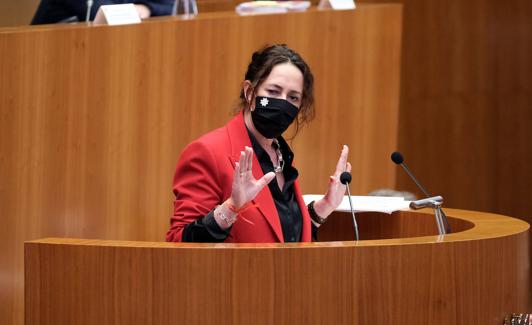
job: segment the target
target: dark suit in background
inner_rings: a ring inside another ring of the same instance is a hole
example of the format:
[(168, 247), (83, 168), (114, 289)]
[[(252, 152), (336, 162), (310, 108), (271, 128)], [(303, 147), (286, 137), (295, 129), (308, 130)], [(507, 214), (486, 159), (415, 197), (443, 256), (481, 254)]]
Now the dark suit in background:
[[(85, 21), (85, 19), (87, 8), (87, 0), (41, 0), (38, 8), (31, 22), (32, 25), (39, 24), (50, 24), (65, 21)], [(130, 3), (146, 5), (151, 11), (151, 16), (155, 16), (170, 15), (172, 11), (174, 0), (95, 0), (91, 9), (90, 20), (93, 20), (99, 7), (102, 5), (119, 4)]]

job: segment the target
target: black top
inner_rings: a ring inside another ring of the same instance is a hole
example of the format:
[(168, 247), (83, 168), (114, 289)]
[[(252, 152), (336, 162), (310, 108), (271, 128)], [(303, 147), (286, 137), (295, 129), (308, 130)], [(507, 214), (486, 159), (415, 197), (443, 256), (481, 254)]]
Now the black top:
[[(302, 231), (302, 215), (296, 200), (294, 188), (294, 184), (298, 176), (298, 170), (292, 166), (294, 155), (285, 140), (281, 136), (278, 139), (282, 156), (285, 161), (285, 165), (283, 172), (285, 183), (281, 192), (275, 177), (268, 185), (269, 189), (273, 197), (280, 220), (281, 225), (285, 242), (297, 242), (301, 241)], [(203, 217), (187, 225), (183, 230), (182, 239), (185, 242), (221, 242), (225, 240), (230, 233), (231, 228), (224, 230), (220, 228), (214, 218), (214, 210)], [(262, 170), (264, 174), (274, 170), (274, 167), (267, 153), (248, 130), (254, 152), (256, 154)], [(317, 233), (317, 228), (312, 224), (313, 235)]]
[[(41, 24), (49, 24), (63, 22), (70, 22), (85, 21), (87, 6), (87, 0), (41, 0), (36, 12), (31, 22), (32, 25)], [(175, 0), (94, 0), (91, 9), (90, 18), (91, 22), (95, 16), (97, 11), (101, 5), (122, 4), (128, 3), (141, 4), (145, 5), (151, 10), (151, 16), (171, 15)]]
[[(294, 156), (285, 140), (281, 136), (278, 139), (281, 153), (285, 162), (283, 173), (285, 181), (282, 192), (275, 178), (268, 184), (268, 186), (274, 200), (279, 217), (285, 242), (297, 242), (301, 241), (302, 227), (302, 215), (295, 197), (294, 184), (298, 176), (298, 171), (292, 165)], [(256, 154), (262, 170), (264, 174), (274, 171), (274, 167), (268, 154), (257, 141), (253, 135), (248, 131), (252, 143), (253, 149)]]

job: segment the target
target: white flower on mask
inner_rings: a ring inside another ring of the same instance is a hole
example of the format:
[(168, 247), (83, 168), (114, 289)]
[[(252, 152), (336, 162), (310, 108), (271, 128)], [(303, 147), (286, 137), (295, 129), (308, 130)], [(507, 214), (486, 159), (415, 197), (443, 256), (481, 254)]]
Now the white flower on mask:
[(262, 98), (260, 102), (260, 104), (264, 107), (266, 107), (267, 106), (269, 102), (267, 98)]

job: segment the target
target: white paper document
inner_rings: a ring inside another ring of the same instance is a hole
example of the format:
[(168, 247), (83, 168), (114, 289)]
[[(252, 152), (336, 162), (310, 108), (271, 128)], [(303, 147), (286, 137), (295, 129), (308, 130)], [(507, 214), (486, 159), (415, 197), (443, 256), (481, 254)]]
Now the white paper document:
[(318, 9), (326, 9), (341, 10), (345, 10), (356, 9), (356, 5), (354, 1), (355, 0), (320, 0), (319, 4), (318, 5)]
[(254, 1), (241, 3), (236, 7), (236, 12), (242, 15), (253, 14), (261, 14), (284, 13), (294, 11), (304, 11), (308, 9), (311, 5), (310, 1)]
[[(355, 212), (381, 212), (390, 214), (395, 211), (409, 209), (409, 205), (411, 201), (407, 201), (402, 197), (393, 197), (371, 196), (351, 196), (351, 198)], [(350, 212), (349, 200), (348, 196), (344, 196), (342, 202), (335, 211)], [(324, 195), (304, 195), (303, 197), (306, 204), (321, 199)]]

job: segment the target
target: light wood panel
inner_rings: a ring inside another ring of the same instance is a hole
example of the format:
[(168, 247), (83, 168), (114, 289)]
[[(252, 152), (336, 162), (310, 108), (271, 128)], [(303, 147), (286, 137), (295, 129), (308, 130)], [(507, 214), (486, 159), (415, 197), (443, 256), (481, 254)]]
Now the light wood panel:
[[(500, 324), (506, 314), (526, 307), (528, 280), (527, 246), (529, 224), (517, 219), (497, 215), (458, 210), (448, 210), (448, 216), (457, 223), (474, 225), (468, 229), (442, 238), (432, 235), (404, 238), (300, 244), (212, 244), (123, 242), (74, 239), (44, 239), (26, 243), (26, 308), (27, 324), (68, 324), (121, 323), (165, 324), (174, 322), (188, 324), (444, 324)], [(400, 212), (393, 215), (372, 215), (392, 224), (400, 223), (396, 235), (407, 236), (414, 235), (411, 224), (423, 232), (431, 228), (432, 214), (428, 212)], [(368, 227), (360, 231), (380, 232)], [(410, 217), (422, 222), (409, 222)]]
[(0, 1), (0, 26), (18, 26), (29, 25), (38, 6), (40, 0), (19, 0), (15, 1)]
[[(399, 148), (405, 155), (406, 161), (417, 176), (432, 193), (442, 194), (450, 206), (508, 214), (532, 222), (532, 201), (529, 196), (532, 182), (532, 147), (529, 140), (532, 118), (532, 4), (530, 0), (518, 0), (506, 2), (482, 0), (465, 1), (455, 0), (447, 1), (399, 0), (404, 6), (403, 41), (401, 72), (401, 93), (399, 139)], [(399, 188), (419, 193), (409, 178), (401, 172), (398, 177)], [(377, 3), (383, 0), (362, 0), (366, 3)]]
[(186, 21), (170, 18), (161, 18), (138, 25), (114, 27), (48, 26), (0, 29), (0, 74), (0, 202), (3, 224), (0, 228), (0, 319), (2, 323), (22, 324), (23, 275), (22, 241), (49, 236), (61, 236), (129, 240), (164, 240), (172, 207), (171, 181), (179, 153), (189, 141), (229, 120), (239, 94), (239, 87), (252, 52), (268, 42), (285, 42), (302, 53), (312, 67), (316, 78), (317, 118), (310, 128), (304, 129), (293, 144), (302, 185), (305, 193), (323, 193), (343, 143), (350, 145), (353, 151), (351, 158), (355, 170), (353, 192), (364, 193), (376, 187), (392, 187), (395, 183), (395, 169), (387, 163), (386, 154), (396, 146), (398, 103), (401, 6), (367, 5), (356, 11), (332, 12), (311, 11), (297, 14), (240, 17), (232, 13), (211, 13)]

